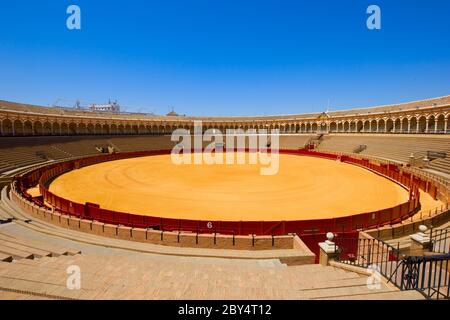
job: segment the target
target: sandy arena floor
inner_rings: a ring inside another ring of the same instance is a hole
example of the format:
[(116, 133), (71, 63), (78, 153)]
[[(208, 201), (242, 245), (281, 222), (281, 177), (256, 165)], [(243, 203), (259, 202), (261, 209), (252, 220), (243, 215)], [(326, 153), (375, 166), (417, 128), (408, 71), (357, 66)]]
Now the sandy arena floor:
[(301, 220), (336, 217), (373, 211), (394, 206), (408, 200), (408, 192), (398, 185), (367, 170), (351, 165), (319, 158), (280, 154), (279, 174), (271, 176), (260, 175), (260, 165), (173, 165), (169, 155), (135, 158), (103, 163), (87, 167), (64, 174), (53, 181), (50, 186), (50, 191), (58, 195), (79, 203), (91, 202), (99, 204), (102, 208), (145, 215), (190, 219), (215, 220), (268, 220)]

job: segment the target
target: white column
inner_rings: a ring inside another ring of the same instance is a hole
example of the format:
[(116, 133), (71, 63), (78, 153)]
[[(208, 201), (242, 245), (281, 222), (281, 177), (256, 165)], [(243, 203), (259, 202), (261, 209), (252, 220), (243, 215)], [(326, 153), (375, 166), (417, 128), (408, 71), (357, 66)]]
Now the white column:
[(319, 263), (322, 265), (327, 266), (331, 260), (335, 260), (338, 256), (338, 249), (337, 245), (333, 242), (334, 236), (334, 234), (330, 232), (329, 231), (326, 235), (327, 239), (325, 242), (320, 242), (319, 245), (320, 249), (319, 258)]

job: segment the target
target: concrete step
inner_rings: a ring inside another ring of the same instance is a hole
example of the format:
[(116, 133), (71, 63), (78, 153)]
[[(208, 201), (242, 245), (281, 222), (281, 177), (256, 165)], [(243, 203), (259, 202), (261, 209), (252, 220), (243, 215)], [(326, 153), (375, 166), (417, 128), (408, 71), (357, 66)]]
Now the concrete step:
[(347, 287), (332, 288), (328, 288), (313, 290), (309, 290), (302, 293), (303, 297), (309, 299), (323, 299), (336, 298), (347, 297), (347, 299), (353, 299), (352, 297), (356, 296), (374, 294), (387, 293), (393, 291), (390, 289), (383, 285), (381, 285), (379, 289), (369, 289), (366, 284), (361, 286)]
[(68, 254), (70, 250), (62, 248), (62, 247), (55, 246), (48, 243), (43, 243), (38, 241), (26, 239), (22, 239), (14, 237), (5, 233), (0, 231), (0, 240), (10, 241), (18, 244), (32, 248), (41, 250), (48, 251), (54, 256), (64, 255)]
[(3, 246), (0, 246), (0, 253), (7, 255), (9, 255), (13, 257), (13, 259), (34, 259), (34, 257), (33, 253), (16, 249)]
[(10, 241), (0, 240), (0, 251), (2, 247), (3, 248), (7, 248), (16, 249), (26, 252), (30, 252), (36, 258), (38, 258), (46, 256), (51, 256), (51, 252), (26, 246), (19, 244)]
[(367, 294), (354, 295), (325, 298), (322, 299), (327, 300), (423, 300), (424, 296), (417, 291), (413, 290), (409, 291), (405, 291), (379, 292), (374, 292)]
[(13, 257), (11, 255), (0, 253), (0, 261), (5, 262), (11, 262), (13, 261)]

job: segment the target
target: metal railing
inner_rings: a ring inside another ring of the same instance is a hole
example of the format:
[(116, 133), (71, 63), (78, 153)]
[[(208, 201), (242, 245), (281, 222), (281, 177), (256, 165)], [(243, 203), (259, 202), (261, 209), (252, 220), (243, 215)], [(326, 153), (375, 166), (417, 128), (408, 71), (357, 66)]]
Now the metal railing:
[(446, 254), (450, 253), (450, 229), (439, 229), (435, 230), (431, 229), (430, 234), (430, 243), (431, 241), (430, 249), (432, 252)]
[(395, 269), (402, 258), (400, 252), (400, 246), (397, 242), (397, 248), (379, 239), (353, 238), (335, 238), (335, 244), (337, 257), (340, 262), (366, 268), (376, 268), (382, 275), (390, 277), (391, 271)]
[(423, 256), (411, 256), (404, 259), (399, 263), (396, 269), (388, 279), (402, 290), (415, 290), (423, 294), (425, 298), (438, 300), (443, 299), (450, 299), (450, 271), (449, 266), (450, 254), (443, 254), (445, 255)]
[[(422, 256), (408, 256), (401, 254), (399, 242), (397, 248), (378, 239), (368, 238), (351, 239), (345, 238), (335, 238), (335, 249), (336, 257), (339, 262), (369, 269), (380, 274), (401, 290), (416, 290), (422, 294), (428, 299), (449, 299), (450, 271), (450, 253), (438, 255)], [(436, 230), (434, 234), (435, 244), (447, 238), (446, 230)]]

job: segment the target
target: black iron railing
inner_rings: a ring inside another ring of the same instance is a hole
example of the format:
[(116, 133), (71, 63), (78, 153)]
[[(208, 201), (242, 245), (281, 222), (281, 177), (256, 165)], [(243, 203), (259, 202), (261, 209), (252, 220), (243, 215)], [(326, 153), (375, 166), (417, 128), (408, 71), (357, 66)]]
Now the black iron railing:
[(416, 290), (424, 295), (428, 299), (435, 299), (437, 300), (450, 298), (450, 266), (449, 262), (450, 258), (450, 254), (443, 254), (445, 255), (423, 256), (417, 257), (411, 256), (401, 260), (396, 269), (388, 279), (402, 290)]
[(430, 248), (432, 252), (445, 254), (450, 253), (450, 234), (449, 229), (445, 229), (433, 230), (433, 228), (430, 232), (430, 238), (431, 244)]
[[(348, 264), (370, 269), (382, 275), (401, 290), (416, 290), (423, 294), (427, 299), (449, 299), (450, 274), (449, 253), (439, 255), (421, 256), (408, 256), (401, 254), (399, 244), (395, 247), (381, 240), (372, 238), (361, 238), (357, 239), (341, 238), (335, 238), (335, 245), (338, 262)], [(444, 230), (435, 230), (432, 240), (433, 244), (445, 242), (447, 238)]]
[(363, 238), (336, 238), (335, 241), (339, 261), (341, 262), (366, 268), (373, 266), (378, 268), (383, 275), (390, 275), (390, 271), (397, 266), (398, 262), (401, 258), (400, 253), (399, 244), (395, 247), (381, 240), (370, 238), (369, 239)]

